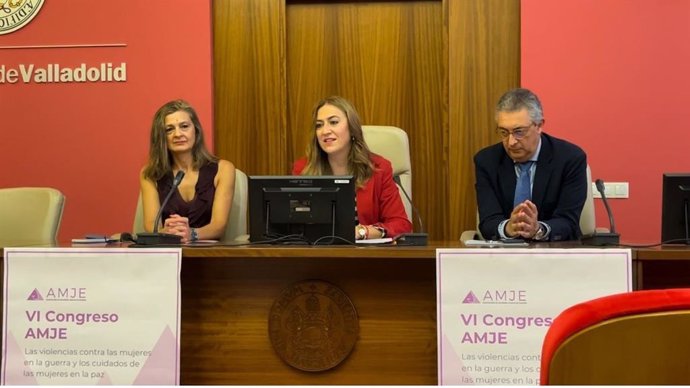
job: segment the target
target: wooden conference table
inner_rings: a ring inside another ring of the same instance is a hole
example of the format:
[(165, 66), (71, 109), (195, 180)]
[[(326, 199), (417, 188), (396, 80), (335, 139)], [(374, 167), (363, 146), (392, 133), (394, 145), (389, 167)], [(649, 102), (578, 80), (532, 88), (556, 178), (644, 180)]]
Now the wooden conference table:
[[(461, 242), (433, 243), (425, 247), (244, 247), (185, 249), (182, 276), (182, 384), (437, 384), (436, 279), (435, 256), (437, 248), (460, 248)], [(268, 339), (268, 315), (273, 303), (283, 290), (293, 283), (308, 279), (320, 279), (340, 287), (350, 298), (357, 309), (360, 329), (359, 338), (352, 353), (345, 361), (332, 370), (316, 373), (302, 372), (285, 364), (275, 353)], [(681, 246), (633, 250), (636, 289), (690, 286), (690, 249)], [(572, 244), (559, 244), (558, 247), (577, 247)]]
[[(339, 384), (412, 384), (435, 385), (437, 381), (436, 284), (435, 254), (437, 248), (462, 248), (461, 242), (433, 243), (424, 247), (348, 247), (253, 246), (239, 247), (205, 247), (183, 248), (182, 291), (181, 383), (194, 385)], [(345, 292), (355, 306), (359, 320), (359, 336), (352, 353), (335, 368), (322, 372), (304, 372), (287, 365), (274, 351), (269, 338), (268, 320), (271, 308), (284, 289), (302, 280), (322, 280), (333, 284)], [(646, 289), (690, 286), (690, 248), (682, 246), (633, 250), (635, 289)], [(572, 244), (557, 244), (550, 247), (578, 247)]]

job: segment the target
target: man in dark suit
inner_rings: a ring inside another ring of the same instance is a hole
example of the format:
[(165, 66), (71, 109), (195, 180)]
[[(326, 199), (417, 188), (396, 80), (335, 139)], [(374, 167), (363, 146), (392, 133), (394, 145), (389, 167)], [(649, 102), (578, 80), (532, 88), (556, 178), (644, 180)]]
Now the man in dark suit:
[(476, 180), (475, 186), (480, 220), (479, 229), (484, 238), (495, 240), (513, 238), (542, 241), (574, 240), (581, 236), (579, 220), (587, 194), (586, 155), (579, 146), (543, 133), (544, 118), (541, 104), (537, 96), (527, 89), (513, 89), (504, 94), (499, 101), (496, 108), (497, 131), (503, 142), (482, 149), (474, 157)]

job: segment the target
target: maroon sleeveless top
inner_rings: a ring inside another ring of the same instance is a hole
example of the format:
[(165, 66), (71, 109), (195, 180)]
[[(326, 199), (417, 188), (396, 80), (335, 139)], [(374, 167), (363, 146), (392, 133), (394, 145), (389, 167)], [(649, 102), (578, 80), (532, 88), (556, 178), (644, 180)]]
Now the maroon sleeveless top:
[[(180, 196), (179, 190), (175, 190), (162, 212), (162, 223), (172, 214), (176, 214), (188, 218), (190, 227), (199, 228), (209, 224), (211, 220), (213, 203), (215, 192), (214, 179), (218, 170), (218, 163), (210, 163), (199, 169), (199, 176), (195, 188), (195, 196), (191, 201), (187, 202)], [(173, 176), (172, 171), (157, 181), (157, 189), (159, 196), (159, 201), (163, 200), (170, 190), (172, 186)]]

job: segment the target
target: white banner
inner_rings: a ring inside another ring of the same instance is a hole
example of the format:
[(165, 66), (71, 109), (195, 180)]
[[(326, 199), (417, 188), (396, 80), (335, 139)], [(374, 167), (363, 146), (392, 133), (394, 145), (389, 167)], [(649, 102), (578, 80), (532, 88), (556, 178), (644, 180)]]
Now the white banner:
[(509, 249), (476, 248), (472, 249), (437, 249), (437, 281), (438, 377), (440, 385), (538, 385), (541, 350), (543, 339), (554, 318), (563, 310), (577, 303), (598, 297), (632, 290), (631, 250), (626, 249)]
[(2, 385), (179, 385), (180, 289), (181, 249), (25, 248), (4, 248), (4, 273)]

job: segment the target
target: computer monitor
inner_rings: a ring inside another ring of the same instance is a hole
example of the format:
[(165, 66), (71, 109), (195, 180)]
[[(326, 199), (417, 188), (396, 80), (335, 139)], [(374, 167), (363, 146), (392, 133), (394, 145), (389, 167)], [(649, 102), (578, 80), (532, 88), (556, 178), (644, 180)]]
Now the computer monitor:
[(673, 243), (681, 243), (690, 244), (690, 231), (689, 227), (690, 217), (690, 173), (664, 173), (663, 177), (662, 212), (662, 222), (661, 241), (664, 242), (672, 240), (677, 240)]
[(355, 242), (355, 227), (357, 223), (355, 197), (355, 183), (352, 176), (249, 176), (249, 193), (250, 242), (259, 242), (326, 244), (348, 244)]

